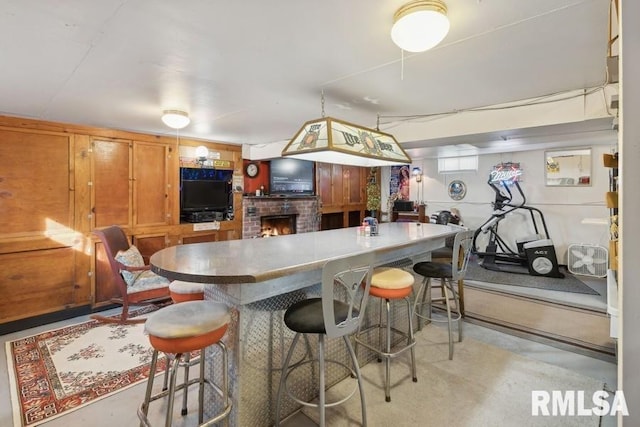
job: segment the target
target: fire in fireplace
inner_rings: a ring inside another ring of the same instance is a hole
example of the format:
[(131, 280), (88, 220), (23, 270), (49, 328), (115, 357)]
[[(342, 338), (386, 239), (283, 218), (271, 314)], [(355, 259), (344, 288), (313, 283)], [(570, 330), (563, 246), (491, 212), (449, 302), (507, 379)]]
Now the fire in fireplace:
[(291, 234), (296, 234), (296, 219), (298, 214), (287, 214), (285, 215), (277, 215), (263, 216), (260, 218), (261, 226), (261, 230), (260, 237), (267, 237)]

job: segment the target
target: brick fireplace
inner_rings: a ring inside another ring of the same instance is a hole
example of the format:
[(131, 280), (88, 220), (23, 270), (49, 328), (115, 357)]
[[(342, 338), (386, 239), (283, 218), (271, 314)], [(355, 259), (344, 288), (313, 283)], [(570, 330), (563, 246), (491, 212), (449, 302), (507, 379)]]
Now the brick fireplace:
[(320, 229), (320, 210), (317, 196), (286, 198), (288, 197), (246, 196), (243, 199), (243, 239), (251, 238), (316, 231)]

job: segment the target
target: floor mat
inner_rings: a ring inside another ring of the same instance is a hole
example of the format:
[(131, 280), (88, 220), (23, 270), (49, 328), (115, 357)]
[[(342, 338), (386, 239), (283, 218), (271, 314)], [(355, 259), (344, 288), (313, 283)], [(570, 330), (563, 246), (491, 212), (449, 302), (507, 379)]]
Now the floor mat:
[(472, 259), (469, 264), (465, 279), (483, 282), (535, 288), (549, 290), (586, 294), (599, 295), (596, 291), (584, 283), (575, 276), (570, 273), (562, 266), (560, 271), (564, 274), (564, 278), (554, 278), (530, 275), (488, 270), (480, 266), (477, 261)]

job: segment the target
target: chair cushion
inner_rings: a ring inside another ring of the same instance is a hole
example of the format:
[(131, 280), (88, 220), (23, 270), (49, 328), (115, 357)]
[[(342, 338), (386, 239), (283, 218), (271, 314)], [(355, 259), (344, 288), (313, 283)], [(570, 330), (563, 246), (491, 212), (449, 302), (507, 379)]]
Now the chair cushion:
[[(116, 254), (115, 259), (122, 264), (129, 267), (144, 267), (144, 260), (141, 254), (135, 245), (131, 245), (126, 251), (120, 251)], [(132, 272), (121, 270), (121, 274), (127, 285), (132, 286), (136, 279), (142, 272)]]
[(431, 256), (432, 260), (437, 259), (443, 259), (451, 260), (453, 254), (453, 250), (452, 247), (450, 247), (444, 246), (446, 247), (439, 248), (431, 252)]
[(135, 277), (133, 283), (127, 287), (127, 293), (129, 294), (151, 289), (164, 288), (169, 287), (170, 281), (164, 277), (160, 276), (149, 270), (145, 270), (140, 272), (134, 272)]
[(414, 280), (414, 276), (410, 273), (404, 270), (397, 268), (385, 267), (381, 267), (374, 270), (371, 281), (371, 287), (374, 287), (388, 289), (400, 289), (413, 286)]
[[(121, 274), (127, 285), (127, 294), (132, 293), (159, 288), (168, 287), (171, 282), (167, 279), (158, 275), (149, 270), (132, 271), (120, 270)], [(144, 259), (135, 245), (131, 245), (126, 251), (118, 251), (115, 257), (115, 260), (128, 267), (141, 267), (145, 266)]]
[[(284, 321), (288, 328), (295, 332), (304, 333), (308, 333), (325, 334), (326, 332), (324, 321), (321, 298), (311, 298), (293, 304), (285, 313), (284, 317)], [(334, 300), (334, 311), (337, 323), (347, 320), (349, 305), (343, 302)], [(358, 311), (354, 306), (353, 315), (358, 315)]]
[(145, 323), (145, 332), (150, 335), (156, 336), (162, 338), (170, 338), (172, 339), (199, 336), (214, 331), (229, 323), (231, 319), (229, 309), (225, 304), (213, 301), (190, 301), (182, 303), (170, 305), (160, 309), (150, 314)]
[(413, 268), (415, 272), (425, 277), (436, 278), (452, 278), (452, 271), (451, 264), (447, 263), (429, 262), (420, 262), (415, 264)]

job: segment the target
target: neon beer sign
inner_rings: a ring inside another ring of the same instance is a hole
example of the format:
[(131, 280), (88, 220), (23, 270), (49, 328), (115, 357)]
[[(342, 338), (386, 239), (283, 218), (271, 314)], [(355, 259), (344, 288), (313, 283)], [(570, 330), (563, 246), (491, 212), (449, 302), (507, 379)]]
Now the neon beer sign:
[(520, 177), (522, 176), (523, 172), (521, 168), (519, 163), (513, 163), (510, 162), (506, 163), (498, 163), (490, 173), (490, 177), (489, 182), (504, 182), (511, 183), (516, 181), (520, 181)]

